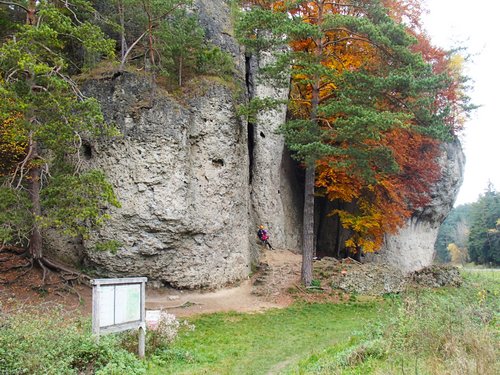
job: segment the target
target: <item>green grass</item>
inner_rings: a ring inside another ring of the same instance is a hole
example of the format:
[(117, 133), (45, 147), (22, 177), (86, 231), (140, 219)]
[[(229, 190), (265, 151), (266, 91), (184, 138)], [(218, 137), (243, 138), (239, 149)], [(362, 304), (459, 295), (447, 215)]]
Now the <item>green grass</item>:
[(142, 361), (125, 349), (136, 349), (137, 338), (132, 335), (107, 335), (98, 342), (91, 336), (89, 319), (67, 319), (64, 312), (55, 312), (51, 309), (40, 311), (21, 310), (14, 314), (4, 314), (0, 305), (0, 373), (75, 374), (79, 373), (112, 374), (316, 374), (368, 375), (413, 374), (468, 374), (497, 375), (500, 367), (500, 271), (464, 271), (465, 282), (461, 288), (417, 289), (401, 295), (388, 295), (383, 299), (356, 298), (357, 303), (331, 304), (297, 304), (285, 309), (253, 314), (225, 313), (198, 316), (190, 319), (197, 329), (184, 331), (173, 344), (153, 346), (149, 339), (148, 357)]
[(165, 354), (169, 360), (152, 367), (148, 373), (155, 374), (264, 374), (271, 372), (276, 373), (283, 369), (296, 364), (303, 358), (320, 351), (337, 343), (349, 341), (352, 336), (369, 322), (378, 319), (387, 309), (387, 304), (373, 303), (343, 304), (299, 304), (286, 309), (269, 311), (265, 313), (251, 314), (225, 313), (202, 316), (191, 321), (196, 327), (195, 331), (184, 334)]
[(289, 367), (286, 374), (325, 374), (359, 375), (422, 374), (436, 375), (443, 374), (466, 374), (497, 375), (500, 364), (500, 272), (468, 272), (464, 274), (465, 284), (459, 288), (444, 288), (436, 290), (415, 290), (404, 295), (396, 311), (378, 324), (368, 328), (363, 336), (359, 336), (350, 342), (341, 343), (302, 360), (298, 365)]

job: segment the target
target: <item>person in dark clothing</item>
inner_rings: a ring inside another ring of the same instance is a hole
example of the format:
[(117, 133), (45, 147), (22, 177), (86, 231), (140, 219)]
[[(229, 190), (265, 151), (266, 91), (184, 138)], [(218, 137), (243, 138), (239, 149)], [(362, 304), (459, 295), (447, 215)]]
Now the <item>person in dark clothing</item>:
[(268, 230), (265, 230), (263, 225), (260, 225), (259, 229), (257, 233), (258, 238), (259, 238), (264, 246), (266, 245), (269, 246), (270, 249), (274, 249), (273, 248), (269, 242), (268, 239), (269, 239), (269, 235), (267, 231)]

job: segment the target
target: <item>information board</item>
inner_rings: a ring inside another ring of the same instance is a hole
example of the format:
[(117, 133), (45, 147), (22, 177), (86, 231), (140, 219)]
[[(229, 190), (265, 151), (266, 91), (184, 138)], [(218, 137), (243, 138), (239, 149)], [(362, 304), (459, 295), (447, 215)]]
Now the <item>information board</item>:
[(93, 329), (95, 333), (100, 333), (115, 332), (141, 326), (145, 321), (145, 288), (146, 278), (123, 278), (121, 279), (99, 279), (93, 280)]

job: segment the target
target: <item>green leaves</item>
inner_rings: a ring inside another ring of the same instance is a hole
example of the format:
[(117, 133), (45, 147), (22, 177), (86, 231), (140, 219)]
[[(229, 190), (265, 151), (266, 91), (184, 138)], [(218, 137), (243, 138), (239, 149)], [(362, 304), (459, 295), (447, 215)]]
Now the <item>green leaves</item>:
[(32, 218), (30, 213), (31, 205), (26, 192), (22, 191), (18, 191), (5, 187), (0, 186), (0, 245), (11, 244), (17, 244), (24, 245), (27, 237), (31, 230)]
[(56, 176), (52, 179), (51, 183), (42, 193), (44, 216), (38, 219), (43, 226), (53, 228), (60, 230), (65, 234), (74, 237), (81, 235), (85, 238), (89, 235), (90, 230), (101, 226), (109, 216), (104, 210), (110, 206), (121, 207), (113, 191), (112, 185), (107, 181), (103, 172), (96, 170), (91, 170), (80, 174), (61, 174)]
[[(109, 58), (114, 55), (114, 41), (105, 37), (102, 30), (87, 20), (94, 12), (88, 1), (76, 0), (71, 4), (58, 4), (48, 1), (37, 2), (37, 22), (33, 25), (21, 25), (12, 37), (0, 45), (0, 117), (2, 134), (8, 135), (8, 145), (0, 141), (0, 149), (9, 153), (10, 165), (1, 165), (1, 172), (5, 175), (0, 193), (0, 241), (26, 244), (30, 231), (40, 225), (60, 230), (70, 236), (88, 236), (91, 229), (101, 225), (108, 216), (105, 211), (110, 206), (120, 206), (111, 186), (102, 172), (90, 170), (83, 172), (72, 166), (72, 162), (77, 160), (83, 139), (89, 142), (97, 137), (118, 135), (115, 128), (105, 123), (99, 104), (95, 99), (85, 97), (70, 76), (69, 67), (73, 70), (82, 68), (69, 60), (76, 46), (86, 52)], [(25, 190), (31, 191), (32, 205), (28, 203)], [(33, 198), (38, 196), (39, 189), (42, 185), (41, 199)]]

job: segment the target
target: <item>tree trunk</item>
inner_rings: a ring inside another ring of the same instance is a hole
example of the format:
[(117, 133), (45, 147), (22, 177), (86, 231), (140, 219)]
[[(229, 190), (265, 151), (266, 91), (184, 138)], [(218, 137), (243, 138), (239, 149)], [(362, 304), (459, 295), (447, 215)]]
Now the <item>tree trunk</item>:
[(179, 87), (182, 87), (182, 73), (183, 63), (182, 54), (179, 58), (179, 74), (178, 81)]
[[(34, 219), (32, 232), (30, 236), (29, 251), (30, 256), (34, 259), (41, 259), (43, 255), (42, 248), (42, 237), (38, 223), (36, 222), (37, 218), (41, 216), (40, 187), (41, 168), (38, 166), (34, 167), (31, 167), (29, 172), (30, 176), (28, 184), (28, 189), (32, 205), (32, 214)], [(36, 141), (33, 141), (31, 147), (33, 151), (30, 161), (35, 160), (38, 156), (38, 146)]]
[(124, 11), (125, 13), (123, 2), (119, 0), (118, 5), (119, 18), (121, 29), (120, 33), (121, 45), (121, 61), (124, 61), (126, 57), (127, 50), (127, 46), (125, 34), (125, 18)]
[(26, 17), (26, 24), (29, 25), (36, 25), (37, 21), (36, 12), (36, 5), (37, 1), (35, 0), (29, 0), (28, 5)]
[(314, 199), (315, 177), (315, 164), (314, 163), (306, 167), (305, 186), (304, 202), (303, 221), (303, 240), (301, 276), (303, 284), (307, 286), (311, 285), (313, 267), (312, 267), (314, 251)]

